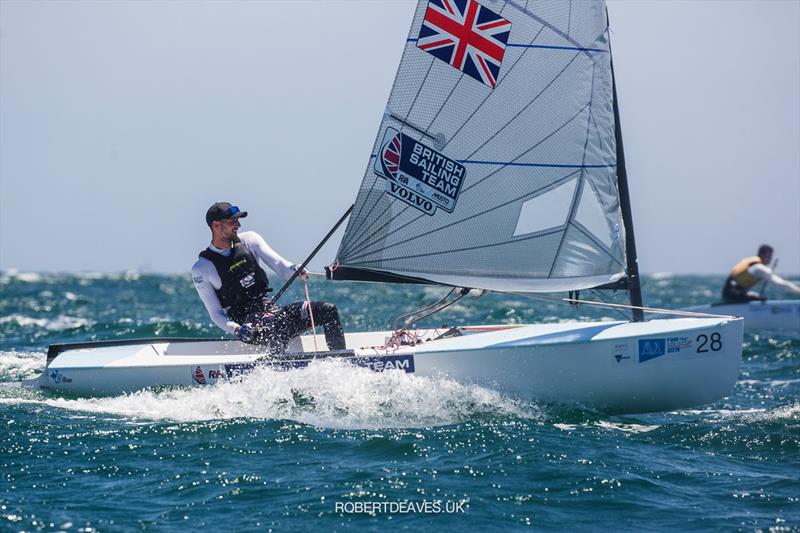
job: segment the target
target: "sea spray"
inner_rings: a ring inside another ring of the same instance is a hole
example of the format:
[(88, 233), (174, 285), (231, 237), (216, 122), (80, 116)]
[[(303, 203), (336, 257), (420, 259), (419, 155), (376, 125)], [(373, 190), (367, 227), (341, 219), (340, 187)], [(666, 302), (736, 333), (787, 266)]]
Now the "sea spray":
[(261, 368), (230, 382), (221, 382), (212, 386), (140, 391), (120, 396), (92, 398), (62, 398), (43, 393), (42, 403), (56, 408), (112, 415), (134, 419), (183, 422), (206, 420), (244, 418), (268, 420), (288, 419), (320, 427), (358, 429), (362, 428), (421, 427), (458, 423), (476, 416), (509, 416), (531, 418), (539, 416), (537, 408), (504, 397), (497, 392), (475, 385), (464, 385), (447, 378), (420, 377), (398, 371), (374, 372), (338, 361), (314, 361), (306, 368), (283, 371)]

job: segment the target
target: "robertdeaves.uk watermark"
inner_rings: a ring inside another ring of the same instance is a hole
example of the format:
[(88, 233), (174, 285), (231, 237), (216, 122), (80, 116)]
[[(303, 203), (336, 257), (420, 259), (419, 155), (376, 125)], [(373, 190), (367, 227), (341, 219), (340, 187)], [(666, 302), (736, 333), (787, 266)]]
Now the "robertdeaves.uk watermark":
[(451, 500), (425, 500), (417, 501), (402, 500), (398, 501), (335, 501), (335, 512), (345, 514), (367, 514), (371, 515), (384, 514), (448, 514), (465, 513), (468, 508), (468, 504), (466, 500), (455, 501)]

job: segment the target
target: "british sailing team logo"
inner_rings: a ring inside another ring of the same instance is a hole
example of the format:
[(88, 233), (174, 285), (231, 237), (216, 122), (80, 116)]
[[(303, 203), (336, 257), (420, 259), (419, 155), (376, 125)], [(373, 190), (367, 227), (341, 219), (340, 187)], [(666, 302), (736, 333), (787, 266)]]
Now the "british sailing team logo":
[(225, 371), (222, 366), (215, 368), (208, 368), (205, 372), (200, 366), (196, 366), (192, 373), (192, 378), (195, 383), (201, 385), (212, 385), (225, 377)]
[(409, 136), (391, 127), (386, 129), (379, 154), (373, 168), (379, 176), (386, 178), (386, 190), (388, 194), (429, 215), (433, 215), (439, 207), (450, 213), (454, 208), (465, 177), (466, 170), (464, 166)]
[(511, 28), (511, 22), (473, 0), (429, 0), (417, 42), (418, 47), (466, 74), (492, 88), (496, 86)]
[(206, 385), (207, 381), (204, 373), (201, 367), (197, 366), (192, 375), (194, 381), (198, 384), (202, 385)]

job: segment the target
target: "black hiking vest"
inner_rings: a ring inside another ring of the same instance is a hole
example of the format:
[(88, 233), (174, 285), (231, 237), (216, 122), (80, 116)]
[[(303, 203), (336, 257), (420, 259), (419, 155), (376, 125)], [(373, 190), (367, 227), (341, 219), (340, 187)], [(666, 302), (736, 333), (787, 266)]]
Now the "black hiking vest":
[(215, 291), (222, 307), (226, 309), (229, 318), (240, 323), (250, 313), (257, 310), (270, 290), (267, 276), (265, 272), (260, 266), (256, 258), (243, 243), (237, 241), (233, 243), (230, 255), (224, 256), (207, 248), (198, 255), (212, 262), (220, 277), (221, 285), (219, 289)]

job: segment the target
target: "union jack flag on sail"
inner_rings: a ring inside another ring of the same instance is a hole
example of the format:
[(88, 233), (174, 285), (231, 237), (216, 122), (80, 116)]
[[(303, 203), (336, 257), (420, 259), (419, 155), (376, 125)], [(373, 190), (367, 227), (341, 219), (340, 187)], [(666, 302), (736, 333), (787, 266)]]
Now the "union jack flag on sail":
[(495, 87), (511, 28), (511, 22), (473, 0), (429, 0), (417, 43), (419, 48), (446, 62), (457, 69), (491, 87)]

